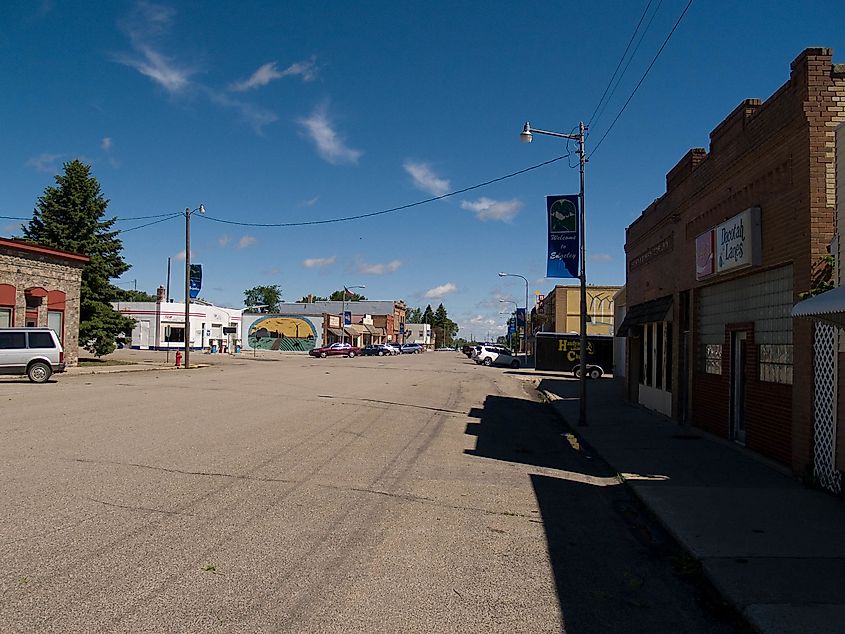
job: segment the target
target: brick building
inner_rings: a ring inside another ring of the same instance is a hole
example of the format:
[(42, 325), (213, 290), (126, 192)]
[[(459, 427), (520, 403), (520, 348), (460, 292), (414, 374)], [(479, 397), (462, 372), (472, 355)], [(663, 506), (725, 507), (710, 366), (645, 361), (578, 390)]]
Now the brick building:
[[(536, 306), (531, 310), (531, 323), (533, 332), (580, 333), (580, 285), (556, 285), (552, 291), (539, 299)], [(598, 286), (588, 285), (587, 290), (587, 312), (588, 316), (587, 333), (591, 335), (612, 335), (614, 331), (614, 296), (620, 290), (621, 286)]]
[(49, 327), (56, 331), (63, 345), (67, 366), (77, 365), (80, 303), (80, 290), (82, 269), (89, 258), (78, 254), (40, 246), (17, 240), (0, 238), (0, 327), (21, 326)]
[(791, 317), (792, 306), (813, 285), (813, 273), (823, 260), (834, 233), (835, 185), (835, 127), (845, 119), (845, 65), (833, 64), (831, 49), (814, 48), (803, 51), (792, 63), (789, 80), (765, 101), (746, 99), (710, 133), (710, 148), (692, 148), (666, 175), (666, 193), (652, 203), (626, 231), (626, 315), (618, 334), (627, 336), (626, 390), (630, 399), (734, 441), (792, 468), (798, 475), (808, 475), (813, 459), (813, 323)]

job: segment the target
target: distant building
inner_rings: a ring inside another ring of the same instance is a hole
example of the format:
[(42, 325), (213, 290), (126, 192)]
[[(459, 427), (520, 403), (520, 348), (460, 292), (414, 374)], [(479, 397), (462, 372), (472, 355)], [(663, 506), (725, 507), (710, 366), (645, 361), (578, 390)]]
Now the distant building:
[(403, 343), (413, 343), (421, 345), (428, 349), (433, 350), (435, 343), (435, 338), (432, 331), (432, 326), (429, 324), (415, 324), (405, 323), (405, 337)]
[[(531, 311), (531, 332), (580, 333), (580, 285), (557, 285), (547, 295), (539, 297), (537, 304)], [(614, 297), (622, 286), (599, 286), (589, 285), (586, 290), (587, 294), (587, 312), (588, 316), (587, 335), (614, 335)]]
[(82, 270), (89, 258), (83, 255), (40, 246), (18, 240), (0, 238), (0, 328), (14, 326), (50, 327), (56, 332), (64, 348), (65, 362), (69, 367), (78, 363), (78, 343), (80, 312), (80, 291)]

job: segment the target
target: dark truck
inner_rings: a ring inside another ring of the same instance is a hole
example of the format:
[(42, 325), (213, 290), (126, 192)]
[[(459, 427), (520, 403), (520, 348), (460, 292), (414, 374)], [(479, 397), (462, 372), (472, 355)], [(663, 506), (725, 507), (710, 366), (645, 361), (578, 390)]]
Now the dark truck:
[[(549, 370), (571, 372), (577, 376), (579, 371), (580, 363), (580, 334), (574, 334), (547, 332), (536, 333), (536, 340), (535, 369), (540, 370)], [(587, 340), (587, 370), (589, 378), (597, 378), (613, 372), (613, 337), (609, 335), (588, 335)]]

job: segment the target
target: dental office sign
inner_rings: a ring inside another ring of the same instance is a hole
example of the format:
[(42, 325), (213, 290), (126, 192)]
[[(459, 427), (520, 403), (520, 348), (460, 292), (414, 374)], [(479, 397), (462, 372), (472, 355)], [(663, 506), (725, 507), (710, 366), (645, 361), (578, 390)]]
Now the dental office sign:
[(739, 268), (761, 264), (761, 224), (759, 208), (749, 208), (707, 232), (698, 236), (696, 240), (696, 278), (700, 280), (714, 274), (724, 273)]

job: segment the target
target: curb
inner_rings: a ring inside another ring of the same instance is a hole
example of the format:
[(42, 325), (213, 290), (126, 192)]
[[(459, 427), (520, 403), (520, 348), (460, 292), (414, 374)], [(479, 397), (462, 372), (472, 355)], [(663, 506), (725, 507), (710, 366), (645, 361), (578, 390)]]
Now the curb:
[[(168, 365), (161, 366), (109, 366), (99, 369), (95, 368), (87, 369), (89, 368), (74, 369), (70, 371), (65, 371), (65, 376), (75, 376), (94, 375), (124, 373), (152, 371), (168, 371), (183, 370), (184, 368)], [(192, 364), (191, 369), (198, 369), (206, 367), (210, 367), (210, 364)]]
[(621, 483), (638, 501), (684, 552), (697, 562), (702, 575), (716, 592), (726, 605), (730, 606), (739, 621), (740, 620), (752, 631), (759, 634), (763, 634), (763, 630), (747, 615), (745, 607), (738, 605), (729, 594), (725, 592), (718, 579), (713, 577), (702, 559), (694, 555), (692, 550), (689, 546), (654, 510), (635, 487), (612, 465), (588, 442), (580, 435), (578, 431), (554, 405), (555, 401), (564, 400), (557, 395), (537, 386), (537, 392), (544, 398), (555, 414), (568, 428), (582, 446), (586, 447), (613, 469)]

